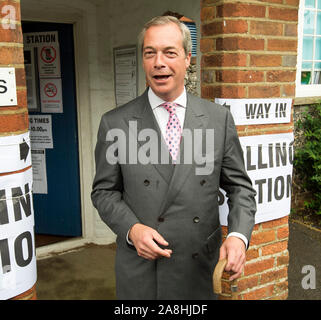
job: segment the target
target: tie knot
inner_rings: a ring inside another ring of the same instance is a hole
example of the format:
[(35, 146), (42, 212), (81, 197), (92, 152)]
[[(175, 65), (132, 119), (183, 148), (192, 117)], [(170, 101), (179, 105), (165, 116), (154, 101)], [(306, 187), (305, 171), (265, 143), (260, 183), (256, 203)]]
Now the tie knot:
[(178, 105), (176, 103), (170, 102), (166, 102), (161, 105), (161, 106), (165, 108), (170, 114), (172, 113), (176, 113), (176, 109)]

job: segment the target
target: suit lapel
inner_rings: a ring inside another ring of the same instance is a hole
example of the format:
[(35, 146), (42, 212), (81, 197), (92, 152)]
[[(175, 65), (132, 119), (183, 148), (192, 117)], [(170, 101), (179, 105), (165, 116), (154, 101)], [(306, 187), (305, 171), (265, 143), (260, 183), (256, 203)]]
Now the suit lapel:
[[(194, 155), (193, 145), (191, 146), (189, 140), (185, 138), (183, 134), (180, 146), (180, 159), (179, 164), (173, 165), (171, 163), (167, 164), (171, 160), (167, 146), (163, 138), (151, 107), (148, 100), (148, 91), (147, 89), (137, 102), (137, 106), (133, 114), (126, 119), (128, 121), (134, 121), (137, 125), (137, 135), (144, 129), (151, 129), (157, 131), (158, 141), (158, 162), (153, 164), (156, 170), (168, 185), (168, 189), (160, 208), (159, 215), (166, 211), (181, 189), (189, 174), (191, 174), (192, 169), (195, 170)], [(208, 120), (208, 117), (201, 107), (201, 100), (187, 93), (187, 106), (183, 128), (184, 132), (185, 131), (193, 137), (195, 129), (206, 129)], [(184, 155), (185, 149), (187, 153), (192, 152), (189, 156), (192, 161), (184, 164)], [(137, 143), (141, 148), (146, 142), (144, 141), (139, 141), (137, 136), (136, 139)], [(202, 130), (203, 140), (205, 136), (205, 130)], [(161, 159), (162, 154), (166, 159)]]
[[(173, 172), (173, 166), (170, 162), (170, 157), (168, 149), (160, 131), (158, 124), (155, 118), (151, 107), (148, 100), (148, 90), (146, 90), (142, 97), (142, 101), (139, 105), (139, 111), (127, 120), (131, 121), (135, 121), (137, 124), (137, 134), (139, 135), (140, 132), (145, 129), (151, 129), (157, 133), (158, 141), (156, 148), (157, 148), (158, 155), (156, 163), (152, 163), (155, 168), (165, 181), (168, 185), (170, 183)], [(146, 142), (144, 141), (139, 141), (137, 136), (136, 141), (141, 148)], [(163, 156), (163, 159), (160, 157)]]
[[(171, 203), (175, 198), (181, 189), (189, 174), (191, 174), (192, 169), (195, 170), (194, 155), (194, 145), (190, 146), (190, 139), (186, 138), (184, 133), (181, 140), (180, 149), (180, 162), (175, 167), (170, 183), (167, 194), (165, 198), (161, 207), (160, 214), (167, 210)], [(207, 126), (208, 118), (201, 108), (200, 100), (193, 96), (187, 93), (187, 107), (186, 111), (184, 124), (183, 128), (187, 135), (189, 134), (193, 137), (195, 129), (205, 129)], [(187, 163), (184, 154), (185, 149), (187, 153), (192, 152), (189, 156), (193, 163)], [(202, 130), (202, 138), (204, 142), (205, 130)]]

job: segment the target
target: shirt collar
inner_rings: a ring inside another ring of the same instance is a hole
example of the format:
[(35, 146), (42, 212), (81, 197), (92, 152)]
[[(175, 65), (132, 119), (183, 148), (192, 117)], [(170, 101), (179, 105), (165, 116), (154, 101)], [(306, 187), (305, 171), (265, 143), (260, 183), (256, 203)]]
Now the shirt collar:
[[(166, 102), (156, 95), (150, 87), (149, 86), (148, 95), (149, 102), (153, 110), (159, 106), (163, 103)], [(187, 96), (185, 86), (184, 89), (181, 95), (172, 102), (174, 102), (178, 104), (182, 107), (186, 108), (187, 100)]]

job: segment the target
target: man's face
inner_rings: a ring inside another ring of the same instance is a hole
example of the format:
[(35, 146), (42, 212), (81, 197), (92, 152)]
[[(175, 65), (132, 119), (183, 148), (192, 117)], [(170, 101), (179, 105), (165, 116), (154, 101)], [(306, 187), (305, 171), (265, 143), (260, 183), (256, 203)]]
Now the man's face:
[(143, 66), (148, 84), (152, 89), (156, 95), (166, 101), (173, 101), (183, 92), (184, 84), (184, 79), (186, 71), (190, 63), (191, 54), (189, 53), (186, 57), (183, 44), (182, 34), (178, 26), (174, 23), (170, 23), (165, 25), (153, 26), (148, 29), (145, 34), (143, 48)]

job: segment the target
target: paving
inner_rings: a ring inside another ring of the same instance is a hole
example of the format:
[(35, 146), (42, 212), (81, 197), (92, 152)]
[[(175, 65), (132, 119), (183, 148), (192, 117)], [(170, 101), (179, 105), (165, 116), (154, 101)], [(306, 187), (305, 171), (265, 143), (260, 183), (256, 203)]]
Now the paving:
[(290, 258), (288, 270), (288, 285), (289, 291), (288, 300), (321, 300), (321, 230), (313, 229), (301, 224), (293, 222), (289, 224), (290, 230), (288, 247)]
[(109, 246), (87, 245), (80, 249), (72, 251), (45, 259), (37, 261), (37, 276), (36, 291), (38, 300), (115, 300), (115, 283), (114, 268), (115, 250), (114, 246)]
[[(38, 300), (115, 300), (115, 284), (114, 269), (115, 245), (107, 246), (89, 245), (80, 249), (41, 260), (37, 262), (38, 275), (37, 286), (37, 296)], [(321, 300), (321, 233), (320, 231), (295, 222), (289, 221), (290, 233), (288, 247), (290, 258), (288, 273), (288, 290), (289, 288), (288, 300)]]

